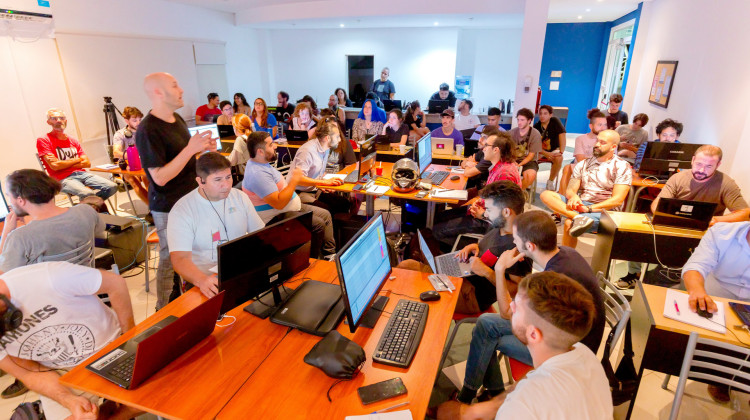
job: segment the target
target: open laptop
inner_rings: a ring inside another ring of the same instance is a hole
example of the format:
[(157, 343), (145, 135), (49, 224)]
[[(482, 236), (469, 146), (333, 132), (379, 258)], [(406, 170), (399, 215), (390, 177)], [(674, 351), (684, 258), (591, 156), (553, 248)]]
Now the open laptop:
[(439, 114), (446, 109), (450, 107), (450, 101), (446, 99), (447, 100), (433, 99), (428, 100), (428, 113), (434, 113)]
[(708, 228), (717, 206), (717, 203), (713, 203), (669, 198), (660, 198), (657, 205), (656, 211), (652, 216), (647, 214), (653, 225), (657, 225), (666, 226), (704, 231)]
[(454, 139), (450, 138), (440, 138), (432, 137), (432, 156), (452, 156), (454, 153)]
[(434, 257), (429, 248), (420, 231), (418, 230), (419, 247), (426, 261), (434, 273), (439, 274), (443, 274), (455, 277), (466, 277), (471, 275), (472, 273), (470, 264), (462, 262), (454, 256), (459, 253), (458, 251)]
[[(233, 144), (229, 142), (222, 143), (220, 139), (221, 138), (219, 130), (217, 124), (210, 124), (206, 125), (198, 126), (188, 128), (191, 137), (198, 133), (202, 133), (206, 131), (211, 131), (212, 138), (216, 139), (217, 149), (219, 152), (230, 153), (233, 147)], [(226, 146), (230, 150), (223, 150)]]
[[(474, 134), (475, 134), (476, 130), (475, 128), (470, 128), (466, 129), (460, 130), (464, 139), (471, 139)], [(479, 134), (481, 135), (481, 131)]]
[(402, 104), (401, 100), (391, 100), (386, 99), (382, 100), (384, 107), (384, 111), (389, 112), (393, 109), (397, 109), (401, 110), (402, 108)]
[(228, 125), (217, 125), (220, 138), (224, 138), (235, 137), (234, 127), (230, 124)]
[(344, 182), (349, 183), (366, 182), (369, 180), (364, 178), (369, 174), (376, 161), (377, 151), (375, 144), (375, 136), (373, 136), (364, 141), (360, 146), (360, 150), (358, 163), (356, 168), (345, 177)]
[(305, 130), (287, 130), (285, 131), (287, 142), (288, 144), (301, 145), (307, 142), (308, 138), (308, 132)]
[(376, 135), (373, 139), (377, 151), (388, 151), (392, 150), (390, 141), (390, 137), (387, 135)]
[(172, 316), (167, 317), (145, 331), (114, 349), (85, 367), (98, 375), (126, 389), (133, 389), (171, 362), (176, 359), (212, 333), (221, 308), (224, 295), (224, 291), (201, 304), (179, 318)]

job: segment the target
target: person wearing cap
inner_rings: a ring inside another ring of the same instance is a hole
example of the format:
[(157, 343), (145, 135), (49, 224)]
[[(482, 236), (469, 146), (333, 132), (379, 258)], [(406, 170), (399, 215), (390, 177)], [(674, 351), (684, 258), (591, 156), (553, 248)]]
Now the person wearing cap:
[(452, 109), (446, 109), (441, 114), (441, 120), (442, 126), (432, 131), (431, 134), (432, 138), (452, 138), (454, 141), (454, 147), (457, 145), (464, 145), (464, 141), (462, 133), (456, 129), (454, 124), (455, 114)]
[(456, 102), (456, 98), (455, 93), (449, 90), (449, 85), (446, 83), (442, 83), (439, 88), (439, 91), (435, 92), (430, 98), (430, 100), (449, 100), (449, 107), (454, 107)]

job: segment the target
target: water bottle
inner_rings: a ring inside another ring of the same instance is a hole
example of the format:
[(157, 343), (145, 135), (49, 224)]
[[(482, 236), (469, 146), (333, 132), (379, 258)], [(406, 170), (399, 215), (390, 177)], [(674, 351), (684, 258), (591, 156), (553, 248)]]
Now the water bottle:
[(141, 164), (137, 148), (133, 145), (130, 145), (126, 150), (127, 160), (130, 171), (137, 171), (141, 170)]

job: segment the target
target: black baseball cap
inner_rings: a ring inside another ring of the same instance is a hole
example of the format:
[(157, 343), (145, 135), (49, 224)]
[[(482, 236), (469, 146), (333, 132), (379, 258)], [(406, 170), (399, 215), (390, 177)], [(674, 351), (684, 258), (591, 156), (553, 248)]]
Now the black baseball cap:
[(447, 83), (443, 83), (439, 85), (439, 90), (443, 90), (445, 91), (449, 90), (449, 85)]

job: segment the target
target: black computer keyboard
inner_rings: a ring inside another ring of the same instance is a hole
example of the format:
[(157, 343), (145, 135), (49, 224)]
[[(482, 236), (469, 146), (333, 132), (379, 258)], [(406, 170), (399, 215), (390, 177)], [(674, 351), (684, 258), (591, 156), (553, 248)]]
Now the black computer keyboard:
[(434, 171), (432, 172), (428, 172), (423, 175), (423, 179), (429, 179), (433, 185), (440, 185), (450, 175), (450, 171)]
[(413, 359), (422, 337), (426, 323), (429, 309), (428, 304), (405, 299), (401, 299), (391, 315), (387, 325), (381, 336), (373, 356), (373, 361), (384, 364), (404, 368), (408, 367)]
[(135, 356), (137, 355), (133, 354), (132, 355), (118, 362), (116, 366), (108, 372), (108, 373), (125, 381), (130, 381), (132, 377), (134, 366)]

